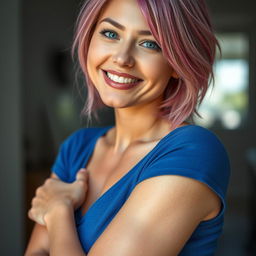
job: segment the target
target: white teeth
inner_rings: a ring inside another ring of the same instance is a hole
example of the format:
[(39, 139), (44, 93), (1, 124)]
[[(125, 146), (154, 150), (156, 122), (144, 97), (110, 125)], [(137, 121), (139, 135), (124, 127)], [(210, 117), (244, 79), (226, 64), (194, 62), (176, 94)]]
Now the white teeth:
[(134, 83), (139, 81), (138, 79), (134, 79), (122, 77), (120, 77), (116, 75), (110, 74), (112, 73), (107, 72), (107, 76), (113, 81), (119, 83)]

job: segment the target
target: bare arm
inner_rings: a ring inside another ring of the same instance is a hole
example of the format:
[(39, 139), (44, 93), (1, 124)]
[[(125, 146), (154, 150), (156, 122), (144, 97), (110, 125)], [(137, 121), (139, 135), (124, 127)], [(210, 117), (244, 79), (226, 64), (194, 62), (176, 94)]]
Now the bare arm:
[[(46, 227), (35, 223), (28, 245), (25, 252), (25, 256), (48, 256), (49, 254), (49, 240), (48, 233)], [(53, 178), (59, 178), (54, 174), (52, 173), (50, 177)]]
[[(192, 179), (179, 176), (170, 175), (154, 177), (146, 180), (137, 185), (127, 201), (90, 250), (87, 256), (97, 256), (101, 255), (108, 256), (138, 256), (142, 255), (153, 256), (176, 256), (183, 247), (199, 223), (210, 216), (213, 217), (220, 211), (220, 200), (216, 194), (204, 184)], [(58, 207), (47, 216), (46, 223), (48, 238), (48, 248), (51, 256), (60, 255), (85, 256), (77, 236), (72, 208), (65, 207)], [(37, 253), (43, 252), (41, 246), (40, 250), (32, 252)], [(43, 254), (25, 254), (28, 255), (45, 255)]]
[(171, 176), (161, 176), (150, 178), (138, 184), (124, 205), (93, 246), (87, 256), (97, 256), (101, 255), (108, 256), (157, 256), (177, 256), (193, 232), (201, 221), (217, 215), (220, 209), (220, 200), (216, 194), (208, 187), (204, 184), (195, 180), (185, 177), (169, 175)]
[(49, 240), (48, 233), (45, 226), (40, 225), (36, 223), (33, 229), (28, 245), (26, 249), (25, 256), (49, 256)]
[[(27, 247), (25, 252), (25, 256), (48, 256), (49, 254), (50, 245), (49, 244), (49, 235), (47, 230), (46, 227), (37, 223), (35, 223), (35, 225), (31, 234), (31, 236)], [(53, 178), (58, 179), (58, 178), (53, 172), (50, 177)]]
[(74, 218), (73, 207), (59, 206), (46, 217), (46, 227), (36, 224), (29, 243), (25, 256), (44, 256), (49, 255), (53, 256), (57, 255), (68, 256), (85, 256), (86, 254), (84, 253), (79, 241), (77, 234)]
[(50, 247), (50, 255), (53, 256), (71, 256), (69, 255), (76, 256), (86, 256), (83, 250), (78, 237), (75, 223), (74, 218), (74, 212), (72, 207), (62, 206), (64, 207), (59, 207), (54, 210), (50, 215), (46, 217), (46, 222), (47, 230), (49, 235)]

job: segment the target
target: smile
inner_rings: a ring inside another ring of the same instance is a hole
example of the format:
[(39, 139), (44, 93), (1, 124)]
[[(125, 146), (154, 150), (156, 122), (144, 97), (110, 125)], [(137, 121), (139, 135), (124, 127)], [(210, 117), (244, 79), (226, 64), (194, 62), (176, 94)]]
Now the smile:
[(139, 79), (135, 79), (127, 78), (120, 76), (114, 75), (108, 72), (106, 72), (107, 76), (113, 81), (119, 83), (125, 83), (129, 84), (130, 83), (134, 83), (139, 81)]
[[(116, 75), (104, 70), (102, 70), (103, 76), (105, 81), (110, 87), (121, 90), (126, 90), (131, 89), (140, 84), (143, 80), (134, 78), (131, 78), (131, 76), (132, 75), (125, 74), (127, 77), (121, 76)], [(118, 72), (113, 71), (116, 73)]]

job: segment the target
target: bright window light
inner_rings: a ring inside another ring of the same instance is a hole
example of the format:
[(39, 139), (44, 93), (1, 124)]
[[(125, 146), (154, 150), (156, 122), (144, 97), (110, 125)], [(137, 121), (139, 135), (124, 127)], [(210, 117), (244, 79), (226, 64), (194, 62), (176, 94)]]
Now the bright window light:
[(211, 85), (209, 90), (203, 102), (198, 111), (202, 118), (195, 118), (195, 122), (200, 125), (210, 128), (211, 127), (221, 127), (227, 129), (236, 129), (242, 126), (245, 122), (248, 109), (248, 97), (249, 75), (249, 69), (248, 56), (249, 46), (248, 39), (245, 34), (239, 33), (226, 33), (217, 35), (222, 51), (222, 59), (218, 55), (214, 66), (215, 82), (214, 86)]

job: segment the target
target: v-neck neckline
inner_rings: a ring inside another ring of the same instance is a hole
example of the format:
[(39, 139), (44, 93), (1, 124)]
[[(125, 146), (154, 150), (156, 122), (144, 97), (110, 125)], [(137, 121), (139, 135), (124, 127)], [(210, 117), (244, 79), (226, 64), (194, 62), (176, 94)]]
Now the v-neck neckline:
[[(79, 215), (81, 220), (84, 219), (100, 200), (108, 194), (112, 190), (131, 173), (132, 173), (134, 169), (150, 155), (152, 154), (152, 152), (156, 150), (159, 146), (164, 141), (170, 136), (177, 132), (179, 130), (186, 127), (191, 126), (196, 126), (192, 124), (188, 124), (174, 129), (167, 134), (159, 140), (159, 142), (141, 159), (127, 172), (117, 181), (93, 202), (84, 214), (82, 212), (81, 206), (78, 210)], [(86, 167), (90, 159), (91, 158), (98, 140), (106, 134), (110, 129), (114, 127), (115, 126), (109, 126), (104, 128), (96, 135), (92, 141), (92, 143), (89, 154), (88, 154), (84, 163), (83, 164), (84, 167)]]

